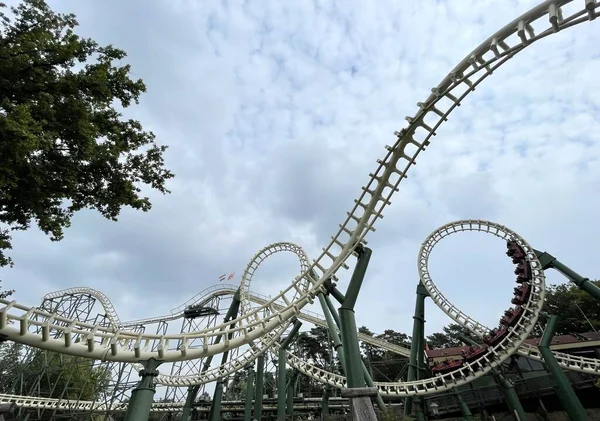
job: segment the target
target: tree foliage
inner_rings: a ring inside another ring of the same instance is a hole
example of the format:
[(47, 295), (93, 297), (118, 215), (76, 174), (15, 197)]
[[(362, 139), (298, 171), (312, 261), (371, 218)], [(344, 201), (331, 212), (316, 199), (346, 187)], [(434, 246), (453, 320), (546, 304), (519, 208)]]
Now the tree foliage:
[[(363, 342), (361, 346), (365, 363), (374, 381), (393, 381), (400, 380), (405, 378), (406, 370), (408, 359), (405, 357), (389, 351), (385, 351), (371, 345)], [(385, 330), (382, 334), (375, 335), (366, 326), (362, 326), (358, 329), (361, 333), (399, 345), (410, 346), (410, 338), (405, 334), (389, 329)]]
[[(544, 310), (549, 313), (559, 316), (557, 324), (556, 334), (584, 333), (600, 329), (600, 306), (598, 301), (572, 283), (566, 283), (547, 287), (545, 299)], [(535, 334), (541, 334), (543, 328), (539, 327), (535, 330)], [(600, 281), (593, 281), (595, 285), (600, 286)]]
[[(60, 354), (38, 349), (28, 348), (13, 342), (0, 343), (0, 393), (74, 400), (89, 400), (93, 401), (101, 398), (108, 391), (110, 374), (104, 367), (93, 366), (93, 360)], [(55, 419), (54, 409), (50, 408), (39, 411), (36, 418), (43, 421)]]
[[(154, 133), (144, 131), (140, 122), (125, 118), (116, 108), (126, 108), (137, 101), (146, 88), (142, 80), (129, 79), (130, 66), (118, 64), (127, 56), (125, 52), (112, 46), (101, 46), (91, 39), (83, 39), (74, 33), (77, 22), (73, 14), (57, 14), (42, 0), (26, 0), (10, 10), (13, 17), (0, 13), (0, 189), (0, 223), (4, 227), (0, 232), (0, 266), (13, 264), (4, 251), (11, 248), (11, 231), (28, 229), (33, 222), (54, 241), (60, 240), (74, 213), (85, 208), (95, 209), (108, 219), (115, 220), (124, 206), (147, 211), (151, 206), (149, 199), (141, 194), (143, 184), (164, 193), (169, 193), (164, 183), (174, 175), (164, 167), (163, 156), (166, 146), (156, 145)], [(7, 7), (1, 4), (0, 12)]]
[[(299, 356), (320, 368), (337, 370), (339, 362), (334, 354), (333, 342), (330, 337), (328, 329), (320, 326), (317, 326), (307, 331), (299, 333), (294, 345), (296, 349), (294, 352)], [(322, 393), (324, 385), (313, 379), (301, 375), (298, 379), (298, 390), (302, 391), (309, 394), (313, 393), (318, 394)]]
[(13, 393), (64, 399), (81, 400), (96, 400), (108, 386), (109, 374), (104, 368), (93, 365), (93, 360), (50, 352), (38, 349), (34, 349), (25, 357), (22, 346), (12, 342), (3, 345), (0, 355), (0, 365), (3, 371), (2, 376), (11, 379), (0, 383), (0, 390), (4, 393)]
[(426, 341), (430, 349), (438, 349), (461, 346), (461, 341), (456, 338), (456, 334), (461, 333), (463, 330), (462, 326), (452, 323), (447, 326), (443, 327), (443, 331), (434, 333), (426, 337)]
[[(16, 291), (13, 290), (2, 290), (1, 286), (1, 282), (2, 282), (0, 279), (0, 299), (2, 299), (6, 298), (11, 295)], [(1, 250), (0, 252), (1, 254)]]
[(311, 360), (314, 364), (320, 368), (327, 368), (333, 363), (333, 344), (329, 335), (329, 330), (321, 326), (317, 326), (306, 332), (301, 332), (296, 340), (296, 343), (302, 354), (306, 359)]

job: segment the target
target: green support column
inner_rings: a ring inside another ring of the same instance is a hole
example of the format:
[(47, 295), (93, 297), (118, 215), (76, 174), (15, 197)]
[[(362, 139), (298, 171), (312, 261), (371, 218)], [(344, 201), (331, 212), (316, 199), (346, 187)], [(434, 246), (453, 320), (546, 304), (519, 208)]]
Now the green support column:
[(329, 295), (324, 295), (324, 299), (327, 307), (328, 308), (331, 315), (332, 316), (336, 326), (337, 326), (339, 330), (340, 323), (339, 316), (335, 307), (333, 303), (329, 297)]
[(219, 379), (216, 383), (215, 392), (214, 390), (213, 398), (210, 409), (209, 418), (212, 421), (221, 421), (221, 407), (223, 392), (223, 379)]
[[(464, 401), (458, 392), (455, 387), (452, 391), (454, 396), (460, 409), (461, 413), (462, 416), (465, 421), (473, 421), (473, 417), (471, 412), (468, 406)], [(526, 419), (522, 420), (526, 421)]]
[[(191, 418), (191, 410), (200, 388), (199, 384), (188, 388), (188, 394), (186, 398), (186, 402), (183, 407), (180, 421), (189, 421)], [(240, 302), (240, 290), (238, 289), (234, 295), (232, 302), (224, 318), (224, 324), (236, 318), (239, 310)], [(201, 369), (201, 373), (205, 372), (210, 368), (213, 357), (212, 355), (205, 359), (204, 363)], [(218, 335), (212, 344), (219, 344), (223, 336), (224, 335)], [(226, 326), (220, 328), (220, 332), (225, 332)], [(231, 328), (234, 325), (230, 325)]]
[[(494, 368), (490, 371), (498, 384), (502, 387), (506, 400), (506, 401), (511, 413), (517, 421), (527, 421), (527, 416), (523, 408), (513, 384), (513, 383), (502, 374), (500, 369)], [(470, 337), (465, 334), (457, 334), (455, 337), (461, 341), (471, 346), (478, 345), (478, 343)]]
[(568, 379), (556, 360), (556, 359), (550, 348), (551, 341), (555, 333), (558, 316), (554, 315), (545, 315), (548, 321), (541, 338), (538, 347), (547, 368), (554, 380), (556, 385), (558, 398), (559, 398), (571, 421), (586, 421), (588, 418), (585, 410), (570, 384)]
[(256, 390), (254, 410), (254, 418), (260, 421), (262, 417), (263, 387), (264, 389), (264, 372), (265, 358), (263, 353), (257, 359), (256, 384)]
[(287, 389), (287, 398), (286, 413), (288, 417), (293, 417), (293, 400), (295, 393), (294, 393), (298, 376), (298, 372), (294, 370), (288, 382)]
[(322, 400), (321, 413), (321, 419), (324, 421), (329, 414), (329, 405), (328, 407), (329, 399), (329, 386), (325, 386), (323, 390)]
[[(213, 399), (211, 403), (210, 417), (211, 421), (221, 421), (221, 405), (225, 378), (219, 378), (217, 381)], [(231, 314), (227, 314), (231, 316), (230, 320), (237, 318), (240, 305), (240, 295), (238, 290), (234, 296), (234, 299), (230, 307)], [(222, 355), (221, 366), (223, 366), (228, 361), (229, 350), (225, 350)], [(231, 332), (226, 334), (230, 341), (234, 332)], [(229, 325), (230, 330), (235, 327), (235, 323)], [(220, 335), (220, 337), (225, 335)]]
[[(411, 349), (407, 377), (407, 381), (414, 381), (419, 379), (422, 365), (422, 350), (424, 346), (422, 339), (424, 336), (425, 310), (425, 301), (429, 294), (420, 281), (417, 286), (415, 308), (413, 319), (413, 327)], [(409, 417), (413, 411), (413, 398), (408, 396), (405, 400), (404, 413), (404, 417)], [(421, 420), (424, 419), (421, 400), (416, 398), (421, 406), (420, 411), (416, 411), (417, 419)]]
[(356, 250), (359, 257), (342, 304), (338, 311), (341, 326), (340, 327), (342, 343), (346, 359), (346, 366), (347, 388), (360, 388), (365, 387), (364, 374), (362, 370), (362, 361), (359, 348), (357, 331), (354, 308), (370, 259), (372, 252), (369, 248), (358, 246)]
[[(346, 362), (343, 345), (338, 332), (340, 325), (335, 323), (335, 320), (339, 320), (339, 317), (335, 308), (332, 309), (327, 303), (327, 297), (322, 294), (324, 293), (319, 293), (318, 296), (329, 330), (330, 335), (334, 344), (334, 348), (337, 354), (344, 372), (345, 372)], [(367, 386), (374, 387), (374, 383), (371, 376), (361, 357), (360, 363), (361, 363), (365, 382)], [(382, 411), (386, 410), (385, 404), (380, 394), (377, 394), (376, 401), (378, 408)]]
[[(356, 411), (366, 411), (360, 415), (366, 420), (376, 420), (375, 412), (370, 402), (370, 393), (366, 387), (366, 378), (370, 378), (361, 357), (354, 309), (366, 272), (372, 254), (372, 250), (359, 243), (354, 250), (358, 256), (357, 263), (355, 267), (345, 295), (338, 311), (342, 344), (345, 356), (346, 367), (347, 391), (355, 395), (349, 398), (353, 419), (358, 420)], [(336, 298), (343, 298), (338, 293)], [(385, 408), (381, 399), (380, 404)], [(374, 397), (379, 395), (375, 392)], [(359, 389), (354, 391), (351, 389)]]
[(553, 256), (546, 252), (543, 252), (533, 249), (544, 270), (549, 268), (553, 268), (562, 274), (579, 287), (579, 288), (598, 300), (600, 300), (600, 288), (590, 281), (590, 279), (583, 277), (559, 261)]
[(155, 393), (154, 378), (158, 376), (159, 372), (157, 368), (162, 362), (152, 358), (147, 361), (142, 363), (144, 367), (139, 373), (141, 378), (136, 387), (132, 392), (125, 417), (125, 421), (147, 421), (149, 417), (150, 412), (153, 401), (153, 397)]
[(299, 320), (296, 319), (290, 332), (280, 346), (278, 353), (278, 358), (279, 366), (278, 364), (277, 395), (278, 393), (277, 402), (277, 417), (278, 421), (285, 421), (286, 413), (285, 414), (286, 398), (286, 349), (294, 339), (302, 324)]
[(254, 372), (250, 366), (247, 373), (247, 382), (246, 389), (245, 404), (244, 421), (252, 421), (252, 404), (254, 396)]
[(188, 387), (188, 392), (186, 397), (186, 401), (182, 410), (181, 421), (187, 421), (191, 419), (191, 412), (193, 404), (196, 398), (200, 388), (200, 385), (196, 385)]
[[(326, 320), (330, 335), (334, 345), (334, 349), (337, 355), (341, 365), (342, 369), (345, 374), (345, 369), (346, 365), (342, 342), (338, 333), (338, 328), (339, 324), (336, 323), (334, 319), (340, 320), (337, 314), (337, 311), (333, 312), (327, 303), (327, 297), (321, 292), (317, 295)], [(331, 303), (330, 299), (328, 303)]]

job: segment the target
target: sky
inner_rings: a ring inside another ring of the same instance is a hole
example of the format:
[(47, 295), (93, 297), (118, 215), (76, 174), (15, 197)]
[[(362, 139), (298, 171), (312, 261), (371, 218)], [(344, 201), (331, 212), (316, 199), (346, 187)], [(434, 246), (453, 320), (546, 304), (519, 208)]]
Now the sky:
[[(150, 194), (154, 207), (147, 214), (125, 209), (117, 222), (107, 221), (93, 211), (80, 212), (57, 244), (35, 229), (14, 235), (14, 268), (0, 270), (5, 287), (17, 289), (14, 298), (25, 305), (38, 305), (45, 293), (74, 286), (89, 286), (107, 293), (123, 320), (162, 315), (218, 281), (219, 275), (236, 273), (235, 283), (256, 251), (273, 242), (288, 241), (302, 245), (310, 257), (316, 257), (343, 221), (385, 151), (385, 145), (395, 142), (394, 132), (406, 126), (405, 119), (463, 57), (502, 26), (537, 4), (539, 0), (423, 0), (418, 2), (378, 1), (183, 1), (56, 0), (48, 2), (56, 11), (76, 13), (80, 25), (76, 33), (124, 49), (134, 77), (144, 79), (148, 92), (125, 113), (155, 133), (160, 144), (169, 145), (164, 161), (177, 176), (169, 182), (170, 195)], [(379, 333), (388, 328), (411, 334), (419, 247), (430, 232), (449, 221), (466, 218), (487, 219), (509, 226), (536, 248), (547, 251), (583, 275), (597, 279), (596, 244), (600, 229), (594, 214), (600, 203), (600, 131), (595, 120), (600, 110), (600, 64), (599, 23), (594, 20), (545, 39), (528, 48), (493, 74), (451, 115), (401, 185), (367, 243), (374, 252), (356, 308), (357, 323)], [(456, 235), (439, 244), (432, 256), (431, 275), (442, 292), (459, 307), (484, 324), (493, 325), (510, 304), (514, 275), (502, 241), (479, 234)], [(296, 258), (279, 254), (258, 270), (251, 289), (264, 294), (276, 294), (299, 273)], [(429, 301), (426, 309), (427, 335), (440, 330), (451, 321)], [(340, 288), (344, 290), (351, 272), (340, 271)], [(558, 274), (548, 273), (549, 283), (564, 282)]]

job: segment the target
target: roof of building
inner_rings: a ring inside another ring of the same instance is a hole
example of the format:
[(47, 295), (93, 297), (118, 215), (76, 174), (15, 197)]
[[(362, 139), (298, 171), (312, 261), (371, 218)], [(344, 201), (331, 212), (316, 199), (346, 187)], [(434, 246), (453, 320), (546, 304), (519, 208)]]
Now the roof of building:
[[(551, 346), (564, 345), (569, 345), (580, 344), (577, 346), (573, 346), (572, 348), (586, 347), (586, 342), (593, 342), (600, 341), (600, 332), (586, 332), (588, 333), (563, 335), (557, 335), (552, 339)], [(460, 355), (462, 350), (468, 349), (468, 346), (464, 346), (460, 347), (455, 347), (430, 350), (425, 351), (428, 358), (439, 358), (447, 356), (453, 356)], [(537, 346), (539, 343), (540, 338), (532, 338), (525, 340), (525, 343)]]

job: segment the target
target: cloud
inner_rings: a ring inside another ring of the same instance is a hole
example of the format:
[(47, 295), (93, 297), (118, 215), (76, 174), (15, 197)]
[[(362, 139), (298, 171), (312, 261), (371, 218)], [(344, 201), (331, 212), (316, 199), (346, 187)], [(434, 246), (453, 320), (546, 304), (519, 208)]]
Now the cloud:
[[(81, 2), (72, 0), (50, 3), (56, 10), (75, 12), (80, 23), (79, 34), (125, 49), (136, 77), (144, 78), (149, 90), (137, 107), (128, 111), (169, 146), (166, 163), (176, 174), (169, 197), (153, 196), (154, 208), (146, 215), (125, 210), (117, 223), (105, 221), (91, 211), (78, 214), (62, 243), (52, 243), (35, 229), (15, 236), (15, 268), (1, 271), (7, 287), (16, 289), (18, 301), (34, 305), (48, 291), (78, 285), (92, 286), (110, 295), (123, 319), (163, 314), (216, 281), (220, 273), (241, 272), (255, 252), (269, 243), (285, 240), (300, 243), (313, 258), (341, 223), (388, 144), (394, 142), (393, 134), (454, 65), (496, 30), (535, 5), (538, 1), (423, 1), (412, 4), (393, 2), (259, 2), (129, 1)], [(488, 218), (513, 228), (538, 248), (548, 251), (586, 276), (596, 277), (595, 243), (600, 234), (594, 210), (598, 207), (600, 140), (597, 128), (600, 51), (597, 41), (598, 23), (591, 22), (552, 36), (526, 49), (480, 86), (449, 119), (412, 170), (368, 241), (374, 253), (357, 308), (357, 322), (379, 332), (389, 328), (410, 333), (417, 275), (416, 256), (422, 240), (436, 227), (457, 218)], [(475, 318), (491, 326), (509, 304), (513, 276), (497, 240), (468, 235), (442, 243), (435, 253), (434, 278), (444, 293)], [(297, 273), (297, 261), (283, 257), (264, 266), (254, 283), (259, 292), (275, 294)], [(451, 320), (428, 304), (427, 332), (438, 331)], [(341, 272), (342, 287), (351, 273)], [(563, 281), (553, 274), (551, 282)]]

